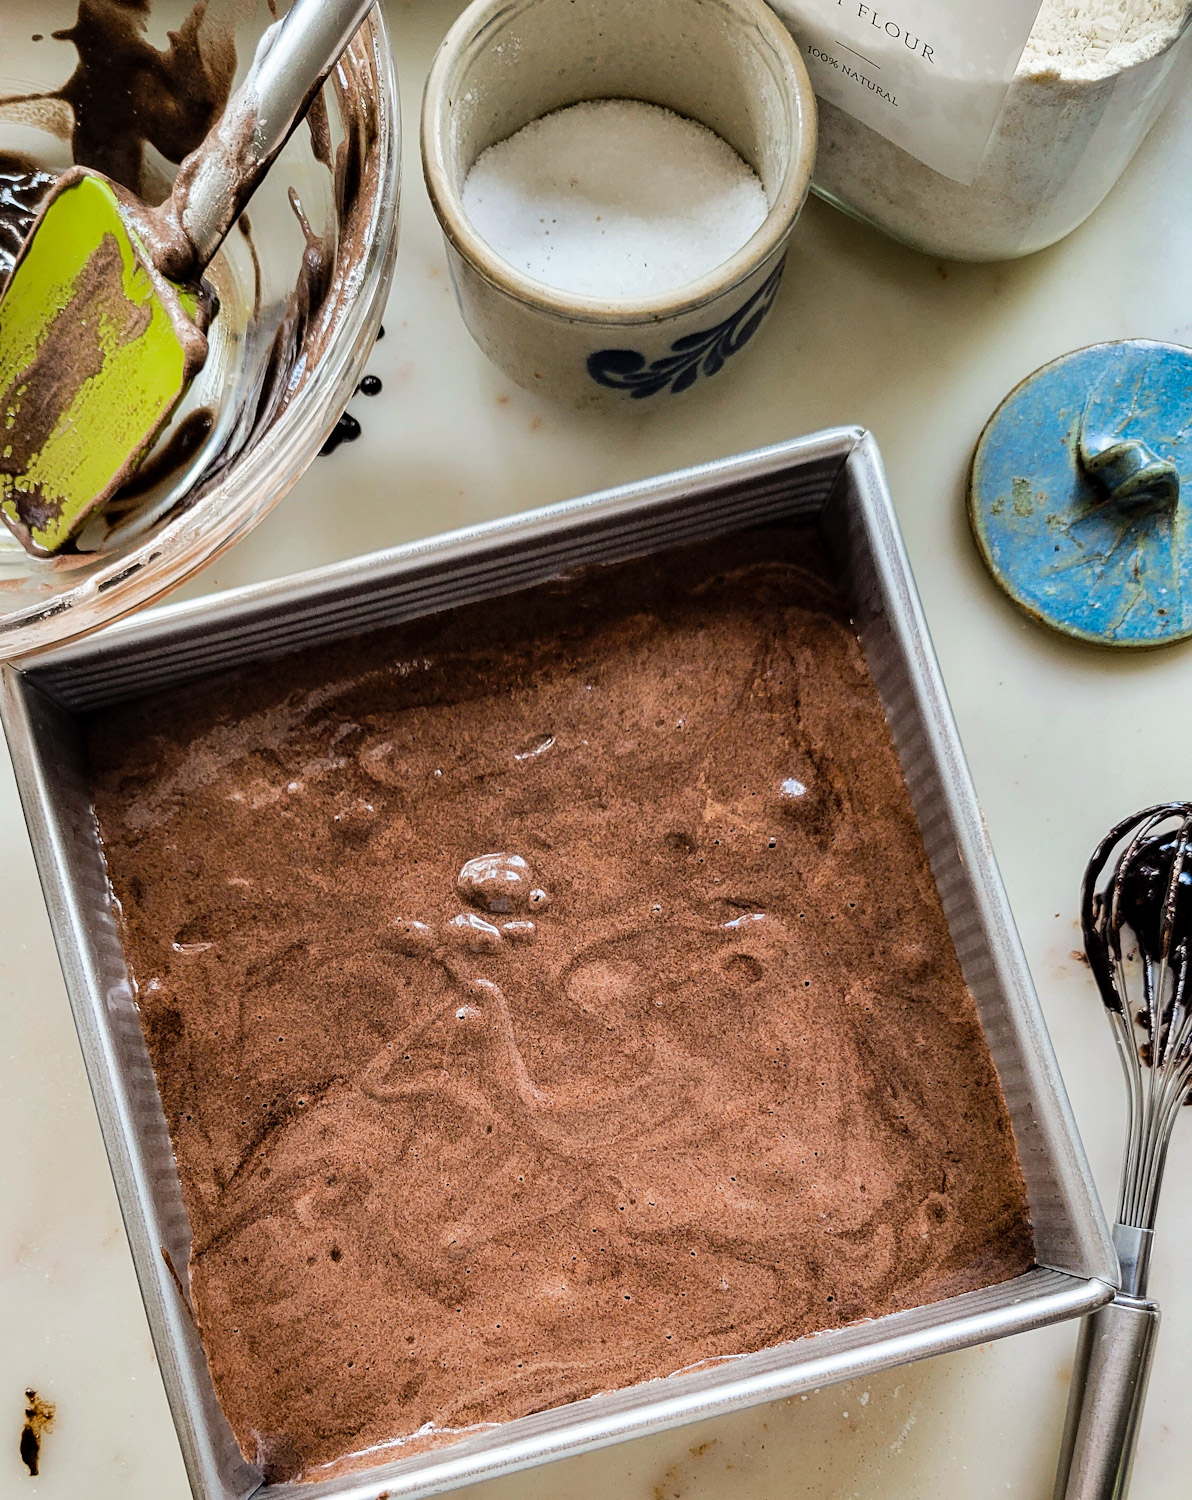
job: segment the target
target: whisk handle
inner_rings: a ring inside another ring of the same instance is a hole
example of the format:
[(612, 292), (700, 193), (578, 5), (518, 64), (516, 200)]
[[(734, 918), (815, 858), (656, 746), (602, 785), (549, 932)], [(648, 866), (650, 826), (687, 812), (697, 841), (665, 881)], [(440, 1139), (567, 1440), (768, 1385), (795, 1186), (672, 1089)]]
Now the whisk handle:
[(1127, 1494), (1160, 1316), (1157, 1304), (1121, 1294), (1084, 1320), (1080, 1331), (1054, 1500), (1123, 1500)]

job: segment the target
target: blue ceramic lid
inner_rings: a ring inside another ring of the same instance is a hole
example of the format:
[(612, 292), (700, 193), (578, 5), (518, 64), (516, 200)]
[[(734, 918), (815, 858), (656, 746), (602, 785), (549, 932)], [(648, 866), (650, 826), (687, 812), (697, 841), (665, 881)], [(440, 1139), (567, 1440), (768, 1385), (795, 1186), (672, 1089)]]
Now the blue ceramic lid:
[(1192, 498), (1192, 348), (1141, 340), (1097, 344), (1068, 354), (1036, 370), (1012, 391), (993, 414), (978, 443), (970, 472), (968, 512), (980, 552), (1001, 590), (1032, 617), (1072, 637), (1109, 646), (1149, 647), (1192, 636), (1192, 542), (1187, 505)]

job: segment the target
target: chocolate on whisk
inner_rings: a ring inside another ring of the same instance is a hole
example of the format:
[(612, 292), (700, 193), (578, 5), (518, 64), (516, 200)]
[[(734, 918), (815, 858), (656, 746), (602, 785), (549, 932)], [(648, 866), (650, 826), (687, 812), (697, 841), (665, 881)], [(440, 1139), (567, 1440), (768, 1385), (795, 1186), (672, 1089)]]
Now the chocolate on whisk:
[[(1082, 902), (1082, 922), (1086, 952), (1114, 1030), (1128, 1088), (1130, 1128), (1118, 1212), (1119, 1223), (1152, 1230), (1167, 1147), (1175, 1118), (1192, 1085), (1192, 999), (1187, 986), (1192, 930), (1192, 801), (1152, 805), (1118, 824), (1099, 845), (1086, 870)], [(1132, 934), (1138, 952), (1124, 948), (1123, 931)]]
[(1124, 872), (1119, 898), (1120, 913), (1135, 934), (1142, 952), (1153, 958), (1160, 958), (1163, 946), (1163, 932), (1167, 902), (1172, 902), (1169, 942), (1169, 962), (1176, 962), (1179, 955), (1186, 953), (1192, 928), (1192, 851), (1188, 846), (1188, 835), (1182, 831), (1174, 834), (1159, 834), (1145, 841), (1132, 855)]
[[(1087, 955), (1106, 1007), (1117, 1014), (1130, 1014), (1122, 992), (1123, 928), (1133, 934), (1140, 956), (1148, 965), (1158, 963), (1177, 972), (1177, 990), (1171, 999), (1181, 998), (1192, 929), (1192, 803), (1175, 802), (1151, 806), (1116, 825), (1096, 849), (1086, 871), (1082, 900), (1082, 925)], [(1143, 1010), (1149, 1012), (1154, 976), (1148, 972)]]

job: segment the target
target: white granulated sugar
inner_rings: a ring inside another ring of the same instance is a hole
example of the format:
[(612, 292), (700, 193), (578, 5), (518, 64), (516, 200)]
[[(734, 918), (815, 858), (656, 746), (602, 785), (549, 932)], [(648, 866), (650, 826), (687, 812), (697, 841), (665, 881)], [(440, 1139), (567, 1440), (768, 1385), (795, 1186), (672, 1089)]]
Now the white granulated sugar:
[(822, 102), (816, 186), (897, 237), (946, 258), (992, 259), (1023, 254), (1054, 242), (1080, 223), (1104, 198), (1132, 156), (1160, 92), (1176, 77), (1170, 68), (1174, 48), (1192, 48), (1192, 35), (1185, 30), (1192, 0), (1044, 0), (976, 176), (971, 184), (959, 184), (937, 173), (833, 105)]
[(631, 300), (665, 295), (708, 274), (738, 251), (761, 225), (769, 209), (758, 176), (724, 140), (704, 126), (653, 104), (612, 99), (580, 103), (540, 118), (482, 153), (467, 176), (462, 195), (465, 212), (477, 232), (504, 260), (524, 274), (555, 289), (603, 300)]

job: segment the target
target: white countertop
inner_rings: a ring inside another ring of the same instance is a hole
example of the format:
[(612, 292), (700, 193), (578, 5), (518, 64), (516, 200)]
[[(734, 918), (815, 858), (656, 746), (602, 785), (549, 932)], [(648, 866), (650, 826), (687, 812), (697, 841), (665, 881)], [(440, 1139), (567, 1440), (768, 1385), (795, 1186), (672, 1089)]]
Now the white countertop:
[[(984, 811), (1097, 1180), (1112, 1207), (1124, 1115), (1118, 1064), (1087, 969), (1073, 959), (1079, 878), (1092, 846), (1113, 821), (1146, 803), (1192, 793), (1192, 645), (1139, 656), (1072, 646), (1022, 619), (995, 591), (970, 543), (962, 502), (965, 468), (984, 419), (1014, 382), (1060, 352), (1101, 339), (1138, 335), (1192, 344), (1192, 96), (1168, 112), (1107, 204), (1066, 243), (1023, 262), (987, 267), (944, 265), (902, 249), (813, 201), (798, 227), (779, 303), (753, 347), (687, 397), (613, 419), (565, 414), (513, 388), (473, 346), (456, 313), (437, 227), (423, 191), (417, 151), (417, 100), (433, 48), (460, 6), (455, 0), (389, 0), (408, 133), (402, 235), (395, 291), (370, 368), (385, 381), (382, 396), (352, 402), (365, 436), (315, 466), (252, 536), (188, 587), (189, 595), (264, 578), (841, 423), (862, 423), (875, 431)], [(0, 765), (0, 1006), (0, 1500), (184, 1500), (189, 1491), (159, 1378), (6, 755)], [(469, 1489), (466, 1500), (904, 1500), (1048, 1500), (1075, 1336), (1071, 1323)], [(1192, 1243), (1192, 1196), (1184, 1192), (1192, 1135), (1188, 1118), (1176, 1133), (1152, 1281), (1165, 1313), (1133, 1489), (1148, 1500), (1186, 1500), (1192, 1452), (1184, 1392), (1192, 1379), (1192, 1286), (1180, 1279), (1181, 1249)], [(44, 1439), (41, 1476), (29, 1479), (17, 1453), (27, 1385), (57, 1403), (57, 1423)]]

